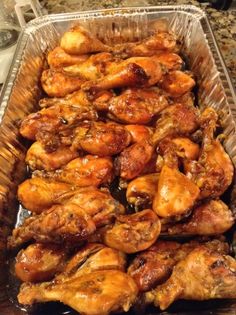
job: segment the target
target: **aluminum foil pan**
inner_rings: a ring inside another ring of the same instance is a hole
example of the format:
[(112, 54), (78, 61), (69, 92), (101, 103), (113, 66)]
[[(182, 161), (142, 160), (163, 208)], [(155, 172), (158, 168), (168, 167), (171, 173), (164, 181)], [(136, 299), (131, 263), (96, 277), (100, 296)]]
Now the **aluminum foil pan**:
[[(176, 33), (181, 44), (181, 53), (187, 57), (189, 67), (196, 77), (198, 85), (197, 97), (200, 107), (209, 106), (213, 107), (220, 113), (223, 130), (225, 135), (224, 146), (236, 167), (236, 97), (228, 74), (210, 27), (207, 17), (203, 11), (193, 6), (183, 5), (181, 6), (169, 6), (113, 9), (55, 15), (40, 17), (29, 23), (20, 35), (16, 51), (11, 68), (1, 95), (0, 120), (0, 268), (0, 315), (14, 315), (27, 314), (25, 310), (18, 308), (15, 303), (11, 302), (17, 290), (15, 282), (10, 283), (7, 274), (8, 267), (5, 247), (6, 237), (10, 232), (16, 221), (19, 208), (16, 198), (17, 185), (24, 180), (26, 172), (24, 161), (25, 153), (27, 149), (27, 142), (21, 138), (18, 132), (19, 121), (28, 114), (38, 109), (38, 101), (42, 92), (39, 83), (40, 76), (44, 65), (45, 53), (56, 46), (62, 33), (72, 25), (78, 22), (83, 23), (94, 34), (109, 44), (140, 39), (146, 36), (156, 28), (167, 27)], [(220, 301), (195, 302), (181, 302), (174, 305), (167, 314), (235, 314), (236, 301)], [(37, 310), (28, 312), (28, 314), (43, 315), (52, 314), (56, 315), (74, 313), (49, 303)], [(227, 202), (235, 209), (234, 204), (236, 200), (233, 188)], [(158, 309), (146, 311), (146, 314), (158, 314)], [(137, 313), (144, 314), (140, 309)]]

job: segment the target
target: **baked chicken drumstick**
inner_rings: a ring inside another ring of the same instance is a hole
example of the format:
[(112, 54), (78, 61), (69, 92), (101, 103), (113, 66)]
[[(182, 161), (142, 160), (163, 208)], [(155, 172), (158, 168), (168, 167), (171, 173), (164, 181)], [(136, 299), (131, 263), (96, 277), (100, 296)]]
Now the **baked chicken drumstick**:
[(70, 204), (53, 206), (48, 210), (38, 215), (33, 215), (25, 220), (22, 226), (14, 229), (12, 235), (8, 240), (8, 248), (15, 248), (32, 239), (41, 242), (48, 242), (58, 244), (65, 243), (69, 245), (75, 246), (77, 242), (84, 240), (95, 231), (96, 227), (91, 217), (80, 207), (72, 203)]
[(129, 266), (128, 270), (128, 274), (132, 276), (136, 283), (140, 291), (148, 291), (154, 288), (159, 284), (161, 284), (167, 280), (171, 274), (174, 267), (179, 261), (183, 259), (194, 249), (200, 245), (203, 245), (208, 248), (221, 254), (229, 254), (229, 247), (227, 243), (219, 240), (206, 241), (202, 241), (194, 240), (187, 243), (183, 244), (173, 241), (156, 240), (158, 241), (156, 243), (146, 250), (138, 254), (134, 259)]
[(155, 288), (153, 291), (146, 293), (146, 302), (152, 302), (162, 310), (164, 310), (176, 300), (181, 299), (200, 300), (204, 300), (222, 298), (236, 298), (236, 263), (235, 259), (229, 256), (222, 255), (216, 252), (212, 251), (205, 247), (199, 247), (195, 249), (174, 267), (171, 277), (163, 284)]
[(123, 272), (118, 270), (100, 270), (81, 275), (77, 277), (67, 278), (62, 281), (48, 282), (40, 284), (33, 284), (27, 283), (22, 286), (19, 294), (18, 299), (21, 304), (30, 305), (37, 302), (59, 301), (71, 307), (81, 314), (90, 315), (107, 315), (115, 311), (128, 311), (136, 299), (138, 291), (135, 282), (130, 276)]
[(113, 165), (112, 161), (110, 157), (101, 157), (89, 155), (83, 157), (77, 158), (71, 161), (67, 164), (61, 169), (54, 172), (53, 171), (49, 172), (38, 171), (34, 172), (33, 176), (52, 180), (66, 183), (81, 187), (92, 186), (99, 186), (102, 184), (107, 184), (112, 182), (113, 176)]

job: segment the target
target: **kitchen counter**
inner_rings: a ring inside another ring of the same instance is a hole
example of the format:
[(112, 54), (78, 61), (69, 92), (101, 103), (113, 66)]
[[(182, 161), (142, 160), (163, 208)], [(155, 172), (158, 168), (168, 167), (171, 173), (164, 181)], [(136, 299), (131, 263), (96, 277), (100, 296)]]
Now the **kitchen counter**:
[(202, 8), (207, 12), (210, 22), (219, 46), (235, 88), (236, 88), (236, 10), (224, 11), (218, 11), (205, 4), (201, 4), (197, 1), (193, 0), (178, 0), (176, 1), (170, 0), (161, 1), (151, 0), (90, 0), (42, 0), (41, 3), (48, 11), (48, 13), (59, 13), (88, 10), (129, 6), (138, 6), (176, 4), (192, 4)]

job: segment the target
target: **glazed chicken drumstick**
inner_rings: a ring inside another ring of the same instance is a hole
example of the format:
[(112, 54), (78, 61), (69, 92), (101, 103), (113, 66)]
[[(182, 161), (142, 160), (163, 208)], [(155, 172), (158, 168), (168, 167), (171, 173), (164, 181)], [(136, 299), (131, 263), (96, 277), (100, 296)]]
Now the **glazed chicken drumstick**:
[(194, 205), (198, 197), (200, 192), (198, 186), (180, 171), (178, 167), (178, 161), (176, 151), (175, 153), (170, 146), (164, 154), (164, 165), (161, 170), (157, 185), (157, 189), (154, 197), (152, 206), (153, 210), (157, 213), (157, 215), (163, 218), (180, 217), (187, 214), (191, 209)]
[(174, 225), (168, 228), (167, 233), (171, 235), (215, 235), (223, 233), (230, 229), (233, 225), (235, 220), (232, 211), (220, 200), (210, 200), (195, 208), (191, 216), (187, 218), (185, 222), (181, 223), (181, 222)]
[(219, 240), (207, 241), (194, 240), (187, 243), (182, 244), (175, 241), (171, 241), (157, 240), (156, 243), (146, 250), (138, 254), (134, 259), (129, 266), (128, 270), (128, 274), (132, 276), (136, 283), (140, 291), (148, 291), (155, 288), (158, 284), (162, 284), (164, 282), (169, 278), (174, 267), (178, 262), (186, 257), (194, 248), (199, 247), (199, 245), (203, 245), (208, 248), (221, 254), (229, 254), (229, 247), (227, 243)]
[(115, 96), (108, 99), (106, 103), (100, 101), (99, 99), (94, 101), (94, 105), (97, 110), (102, 110), (108, 112), (108, 117), (112, 119), (123, 123), (130, 124), (141, 124), (141, 125), (149, 123), (153, 118), (169, 105), (169, 104), (165, 96), (156, 88), (142, 89), (134, 88), (130, 88), (123, 91), (119, 96)]
[(17, 254), (15, 266), (15, 272), (17, 277), (21, 280), (25, 282), (37, 282), (48, 281), (52, 279), (56, 273), (61, 272), (63, 269), (67, 259), (67, 254), (65, 250), (59, 246), (54, 244), (44, 244), (36, 243), (30, 245), (25, 249), (23, 249)]
[(73, 127), (80, 122), (84, 120), (97, 120), (97, 112), (90, 107), (82, 107), (74, 105), (72, 106), (68, 105), (58, 104), (48, 108), (44, 108), (38, 112), (28, 115), (22, 122), (20, 127), (20, 131), (21, 135), (28, 139), (32, 140), (36, 140), (38, 134), (44, 131), (51, 133), (58, 133)]
[(83, 157), (74, 159), (67, 164), (61, 169), (54, 172), (53, 171), (49, 172), (38, 171), (34, 172), (34, 177), (39, 177), (52, 180), (66, 183), (81, 187), (92, 186), (99, 186), (102, 184), (107, 184), (112, 182), (113, 176), (113, 165), (112, 161), (110, 157), (101, 157), (89, 155)]
[(108, 246), (122, 251), (126, 253), (134, 253), (146, 249), (152, 245), (156, 240), (160, 233), (161, 228), (161, 224), (159, 219), (153, 211), (149, 209), (147, 209), (137, 213), (128, 215), (118, 215), (115, 222), (113, 226), (105, 228), (102, 237), (103, 242)]
[(98, 122), (92, 122), (88, 123), (84, 126), (75, 128), (74, 134), (75, 133), (74, 137), (72, 141), (72, 149), (77, 150), (81, 149), (90, 154), (101, 156), (110, 156), (115, 155), (119, 153), (129, 145), (131, 141), (131, 136), (127, 129), (121, 125), (117, 124), (113, 122), (104, 123), (100, 121)]
[(88, 273), (86, 273), (77, 277), (67, 278), (60, 282), (48, 282), (40, 284), (33, 284), (27, 283), (22, 286), (19, 294), (18, 299), (21, 304), (30, 305), (37, 302), (59, 301), (71, 307), (81, 314), (90, 315), (107, 315), (111, 312), (120, 311), (128, 311), (136, 299), (138, 291), (134, 280), (127, 274), (118, 270), (101, 270)]
[(22, 226), (14, 229), (11, 237), (9, 237), (8, 244), (8, 248), (15, 248), (30, 240), (35, 240), (43, 243), (48, 242), (58, 244), (65, 243), (70, 246), (75, 246), (77, 242), (84, 240), (97, 229), (91, 217), (80, 207), (72, 203), (70, 204), (53, 206), (48, 210), (38, 215), (33, 215), (25, 220)]
[(51, 152), (47, 152), (44, 147), (42, 143), (39, 141), (35, 141), (27, 151), (25, 161), (32, 171), (37, 170), (43, 170), (50, 171), (54, 170), (59, 169), (68, 163), (72, 160), (78, 157), (79, 157), (79, 152), (69, 146), (61, 144), (55, 151)]
[(161, 310), (164, 310), (177, 299), (204, 300), (222, 298), (236, 298), (236, 263), (235, 259), (229, 256), (222, 255), (216, 252), (212, 251), (205, 247), (200, 247), (195, 249), (174, 267), (171, 277), (163, 284), (155, 288), (153, 291), (146, 293), (146, 302), (154, 302), (155, 306), (159, 306)]
[(175, 103), (162, 111), (161, 110), (160, 116), (157, 120), (156, 125), (156, 130), (153, 136), (153, 143), (157, 144), (167, 136), (188, 136), (194, 132), (198, 128), (199, 124), (199, 114), (198, 109), (193, 106), (179, 103)]
[(150, 56), (154, 55), (158, 51), (172, 51), (176, 50), (176, 39), (173, 33), (165, 31), (160, 32), (156, 32), (148, 38), (136, 43), (131, 43), (119, 44), (112, 47), (105, 45), (99, 40), (80, 25), (78, 25), (68, 30), (70, 31), (65, 32), (61, 39), (60, 45), (67, 53), (71, 54), (80, 55), (89, 53), (93, 52), (106, 51), (112, 51), (115, 55), (132, 56)]
[(17, 197), (21, 204), (27, 209), (35, 213), (40, 213), (44, 210), (49, 209), (52, 205), (69, 198), (68, 195), (72, 196), (75, 190), (75, 186), (69, 183), (58, 182), (53, 180), (36, 177), (34, 178), (30, 178), (21, 183), (18, 187)]
[(202, 113), (200, 121), (201, 127), (203, 131), (203, 141), (200, 156), (198, 161), (193, 161), (186, 165), (185, 171), (188, 177), (192, 179), (199, 186), (200, 190), (200, 196), (202, 199), (210, 197), (213, 198), (221, 196), (224, 193), (231, 183), (233, 179), (234, 170), (233, 165), (228, 155), (225, 151), (223, 147), (218, 139), (214, 139), (214, 133), (217, 125), (218, 117), (217, 113), (212, 108), (208, 108)]

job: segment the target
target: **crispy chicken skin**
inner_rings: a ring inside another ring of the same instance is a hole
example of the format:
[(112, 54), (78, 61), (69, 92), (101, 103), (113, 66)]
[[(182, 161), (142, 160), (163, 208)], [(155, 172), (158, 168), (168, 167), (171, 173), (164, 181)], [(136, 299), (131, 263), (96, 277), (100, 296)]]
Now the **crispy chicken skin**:
[(134, 205), (136, 210), (137, 209), (151, 207), (152, 207), (152, 203), (155, 195), (156, 193), (159, 176), (159, 174), (157, 173), (151, 173), (153, 174), (149, 174), (135, 178), (134, 180), (130, 181), (127, 187), (126, 194), (126, 198), (129, 204)]
[(51, 280), (56, 273), (62, 271), (67, 257), (65, 250), (60, 247), (53, 244), (42, 244), (37, 243), (29, 245), (26, 249), (21, 250), (18, 254), (16, 258), (15, 269), (15, 273), (17, 277), (21, 280), (25, 282), (38, 282), (47, 281)]
[(189, 91), (195, 86), (195, 82), (191, 76), (190, 75), (179, 70), (175, 70), (168, 73), (164, 78), (161, 84), (161, 87), (172, 97), (178, 97), (184, 94)]
[(72, 184), (59, 182), (48, 179), (39, 178), (35, 177), (36, 178), (31, 178), (26, 180), (18, 186), (18, 190), (17, 195), (18, 199), (23, 206), (30, 211), (36, 213), (40, 213), (45, 210), (50, 208), (54, 204), (58, 202), (63, 200), (64, 197), (68, 198), (68, 194), (73, 194), (75, 188)]
[(143, 171), (151, 159), (154, 152), (154, 147), (150, 141), (149, 138), (148, 140), (144, 140), (137, 143), (135, 143), (122, 151), (120, 155), (116, 158), (115, 163), (115, 167), (117, 172), (120, 176), (121, 178), (126, 179), (132, 179), (140, 175)]
[(72, 160), (78, 157), (79, 155), (78, 151), (74, 150), (70, 147), (69, 146), (61, 145), (56, 151), (48, 153), (44, 148), (41, 142), (37, 141), (35, 141), (27, 151), (25, 161), (32, 171), (37, 170), (43, 170), (50, 171), (55, 170), (60, 168)]
[(126, 128), (121, 125), (111, 122), (106, 123), (98, 121), (100, 122), (91, 122), (88, 126), (87, 131), (83, 132), (78, 132), (76, 137), (74, 137), (72, 145), (73, 149), (80, 148), (84, 150), (84, 151), (94, 155), (101, 156), (110, 156), (115, 155), (119, 153), (129, 145), (131, 141), (131, 137), (130, 133), (126, 129)]
[(155, 306), (159, 306), (161, 310), (165, 310), (171, 304), (176, 300), (180, 299), (193, 300), (204, 300), (222, 298), (236, 298), (236, 261), (232, 257), (223, 255), (219, 253), (210, 250), (204, 246), (200, 246), (192, 251), (174, 267), (171, 277), (163, 284), (156, 287), (153, 291), (146, 293), (146, 302), (154, 302)]
[(47, 58), (48, 63), (51, 69), (52, 68), (59, 68), (81, 63), (85, 61), (89, 56), (87, 55), (71, 55), (65, 52), (62, 48), (58, 46), (48, 53)]
[(66, 183), (82, 187), (91, 186), (99, 186), (102, 184), (107, 184), (111, 182), (113, 178), (113, 164), (111, 158), (107, 157), (99, 157), (90, 155), (86, 155), (86, 156), (74, 159), (66, 165), (61, 169), (55, 172), (51, 171), (51, 172), (36, 171), (33, 176), (37, 177), (44, 178)]
[(229, 250), (229, 247), (227, 243), (217, 240), (209, 241), (207, 242), (193, 241), (183, 244), (173, 241), (168, 241), (158, 240), (156, 243), (146, 250), (138, 254), (131, 263), (128, 269), (128, 273), (135, 281), (140, 291), (148, 291), (152, 289), (157, 285), (162, 283), (167, 280), (169, 276), (170, 276), (174, 266), (181, 260), (185, 258), (192, 250), (202, 244), (208, 248), (212, 250), (216, 251), (221, 254), (228, 254)]
[(69, 54), (81, 55), (95, 52), (108, 51), (110, 50), (110, 48), (104, 44), (84, 28), (80, 25), (76, 25), (66, 32), (64, 34), (61, 39), (60, 43), (60, 47)]
[(200, 192), (198, 187), (193, 182), (177, 169), (172, 168), (166, 165), (164, 165), (161, 171), (158, 182), (157, 189), (153, 202), (153, 209), (159, 217), (167, 218), (182, 215), (189, 211), (193, 206), (198, 197)]
[(230, 229), (234, 223), (234, 218), (232, 213), (230, 209), (220, 200), (210, 200), (195, 208), (192, 213), (191, 217), (188, 218), (186, 222), (182, 223), (178, 223), (168, 228), (168, 234), (187, 235), (189, 234), (194, 235), (215, 235), (223, 233)]
[(123, 272), (118, 270), (100, 270), (74, 277), (55, 282), (48, 282), (40, 284), (22, 284), (18, 299), (21, 304), (32, 304), (36, 302), (59, 301), (71, 307), (81, 314), (90, 315), (107, 315), (114, 311), (128, 311), (136, 299), (138, 291), (135, 282), (130, 276)]
[(153, 140), (156, 145), (167, 136), (187, 136), (194, 132), (198, 128), (199, 124), (199, 115), (198, 111), (195, 107), (179, 103), (175, 103), (162, 111), (159, 118), (157, 119), (156, 126), (156, 130), (153, 136)]
[[(167, 100), (164, 95), (160, 94), (159, 90), (151, 89), (143, 89), (134, 88), (130, 89), (127, 89), (118, 96), (112, 97), (108, 102), (107, 106), (108, 112), (108, 116), (115, 120), (128, 124), (146, 124), (150, 122), (154, 117), (169, 105)], [(96, 108), (96, 102), (95, 105)]]
[(67, 74), (60, 69), (48, 69), (43, 71), (41, 78), (41, 84), (44, 91), (51, 97), (63, 97), (67, 95), (68, 94), (80, 89), (85, 80), (78, 77), (72, 76)]
[(20, 127), (20, 132), (22, 136), (28, 139), (32, 140), (36, 140), (37, 136), (40, 132), (45, 131), (51, 133), (59, 133), (65, 130), (67, 130), (75, 126), (80, 122), (84, 120), (97, 120), (97, 112), (92, 108), (74, 106), (59, 104), (48, 108), (44, 108), (37, 112), (29, 115), (25, 118), (23, 120)]
[[(66, 200), (65, 202), (70, 204), (71, 203), (75, 204), (79, 206), (84, 209), (84, 211), (92, 217), (96, 227), (100, 227), (105, 225), (111, 223), (117, 215), (125, 213), (125, 209), (122, 204), (118, 201), (114, 199), (108, 191), (102, 191), (96, 188), (92, 187), (87, 187), (78, 190), (74, 192), (73, 196)], [(68, 195), (71, 195), (70, 191)]]
[(115, 224), (110, 228), (106, 229), (103, 236), (103, 240), (106, 245), (112, 248), (114, 248), (126, 253), (133, 253), (144, 250), (151, 246), (156, 240), (160, 233), (161, 227), (160, 221), (156, 215), (152, 210), (147, 209), (137, 213), (129, 215), (121, 215), (117, 216)]

